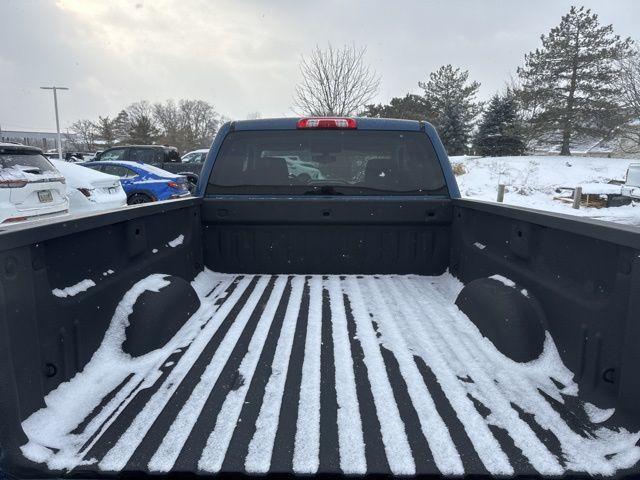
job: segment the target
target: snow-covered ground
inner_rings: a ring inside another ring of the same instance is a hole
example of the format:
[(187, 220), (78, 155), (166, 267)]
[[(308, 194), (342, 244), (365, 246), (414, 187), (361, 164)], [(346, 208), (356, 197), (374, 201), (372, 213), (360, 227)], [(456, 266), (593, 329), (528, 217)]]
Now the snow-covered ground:
[[(507, 185), (504, 202), (510, 204), (543, 210), (563, 213), (640, 226), (640, 204), (606, 208), (582, 207), (578, 210), (572, 208), (571, 204), (553, 199), (558, 195), (556, 188), (582, 186), (585, 192), (601, 188), (593, 184), (606, 184), (611, 180), (624, 180), (629, 164), (640, 162), (640, 160), (613, 158), (545, 156), (488, 157), (453, 156), (449, 158), (453, 165), (462, 164), (465, 173), (456, 176), (462, 197), (491, 201), (496, 201), (498, 185), (502, 183)], [(601, 191), (609, 191), (613, 186), (603, 185)]]

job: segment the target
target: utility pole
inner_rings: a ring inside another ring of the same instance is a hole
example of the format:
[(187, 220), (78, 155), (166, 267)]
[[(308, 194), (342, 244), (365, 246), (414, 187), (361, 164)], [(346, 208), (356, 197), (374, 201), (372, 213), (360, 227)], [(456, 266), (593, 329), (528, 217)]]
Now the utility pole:
[(41, 89), (46, 90), (53, 90), (54, 101), (56, 124), (57, 138), (57, 142), (58, 156), (60, 161), (63, 161), (62, 154), (62, 147), (60, 130), (59, 119), (58, 107), (57, 96), (57, 90), (69, 90), (69, 87), (59, 87), (54, 86), (50, 87), (40, 87)]

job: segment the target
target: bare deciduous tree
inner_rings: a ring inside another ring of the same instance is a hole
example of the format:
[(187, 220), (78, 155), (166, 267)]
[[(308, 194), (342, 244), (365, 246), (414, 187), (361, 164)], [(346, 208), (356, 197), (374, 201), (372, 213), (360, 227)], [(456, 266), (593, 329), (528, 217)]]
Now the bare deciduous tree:
[(96, 127), (94, 123), (87, 119), (76, 120), (71, 126), (71, 129), (76, 135), (68, 135), (68, 139), (75, 149), (83, 151), (91, 151), (95, 149), (96, 131)]
[(377, 93), (379, 87), (380, 79), (376, 73), (365, 61), (366, 47), (358, 49), (354, 46), (347, 45), (337, 49), (329, 44), (327, 49), (323, 50), (316, 46), (310, 56), (302, 58), (300, 68), (303, 80), (296, 88), (295, 95), (295, 109), (301, 114), (316, 116), (350, 116), (361, 112)]
[(161, 133), (161, 139), (163, 143), (172, 145), (183, 151), (210, 146), (212, 140), (220, 124), (220, 116), (211, 104), (202, 100), (181, 99), (177, 103), (170, 99), (163, 104), (157, 103), (153, 105), (154, 118), (160, 127)]

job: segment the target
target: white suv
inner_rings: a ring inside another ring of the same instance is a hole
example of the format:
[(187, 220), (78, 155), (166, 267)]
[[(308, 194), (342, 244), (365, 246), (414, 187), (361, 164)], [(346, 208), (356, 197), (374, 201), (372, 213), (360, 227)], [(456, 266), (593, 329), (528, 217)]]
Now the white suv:
[(0, 224), (7, 224), (66, 213), (68, 209), (68, 201), (66, 190), (65, 179), (43, 154), (41, 150), (37, 148), (14, 144), (0, 143)]

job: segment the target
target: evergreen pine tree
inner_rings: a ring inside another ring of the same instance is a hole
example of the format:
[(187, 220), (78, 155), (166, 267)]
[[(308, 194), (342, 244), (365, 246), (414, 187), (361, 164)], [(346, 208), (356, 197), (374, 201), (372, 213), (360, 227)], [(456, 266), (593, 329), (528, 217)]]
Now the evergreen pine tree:
[(525, 146), (522, 134), (522, 130), (517, 107), (516, 100), (512, 94), (508, 93), (502, 96), (497, 94), (491, 99), (487, 109), (484, 113), (475, 138), (474, 145), (477, 154), (484, 156), (497, 156), (520, 155), (524, 152)]
[(570, 155), (571, 142), (581, 137), (602, 137), (612, 132), (616, 127), (624, 122), (623, 114), (616, 100), (616, 90), (614, 82), (618, 74), (617, 61), (629, 54), (632, 44), (630, 39), (622, 39), (613, 33), (612, 25), (601, 26), (597, 16), (588, 9), (571, 7), (569, 13), (562, 17), (560, 24), (545, 35), (541, 35), (542, 47), (525, 56), (525, 66), (517, 70), (522, 82), (522, 100), (531, 107), (531, 126), (540, 139), (561, 145), (560, 154)]
[(403, 97), (393, 97), (388, 105), (368, 105), (363, 115), (368, 117), (381, 118), (393, 118), (413, 120), (427, 120), (431, 115), (431, 111), (425, 99), (419, 95), (412, 94), (408, 94)]
[(117, 137), (116, 134), (116, 129), (117, 127), (115, 118), (111, 120), (109, 116), (104, 117), (100, 116), (99, 115), (98, 120), (95, 124), (95, 128), (97, 137), (104, 142), (106, 147), (112, 146), (115, 142)]
[(469, 82), (469, 72), (454, 68), (450, 65), (440, 67), (436, 72), (431, 73), (428, 82), (419, 82), (419, 86), (424, 90), (424, 100), (431, 110), (431, 115), (429, 119), (437, 129), (444, 145), (450, 155), (466, 154), (472, 129), (482, 106), (474, 99), (480, 86), (478, 82)]
[(120, 143), (126, 142), (129, 136), (129, 132), (131, 124), (129, 116), (126, 110), (121, 110), (118, 114), (114, 120), (115, 142)]
[(159, 134), (159, 133), (153, 122), (152, 117), (146, 115), (142, 115), (131, 121), (131, 122), (128, 134), (128, 142), (131, 144), (149, 145), (155, 143)]
[(141, 101), (132, 104), (127, 107), (126, 112), (128, 123), (128, 136), (127, 141), (131, 144), (139, 144), (146, 145), (155, 143), (159, 135), (156, 123), (153, 114), (153, 107), (148, 101)]

